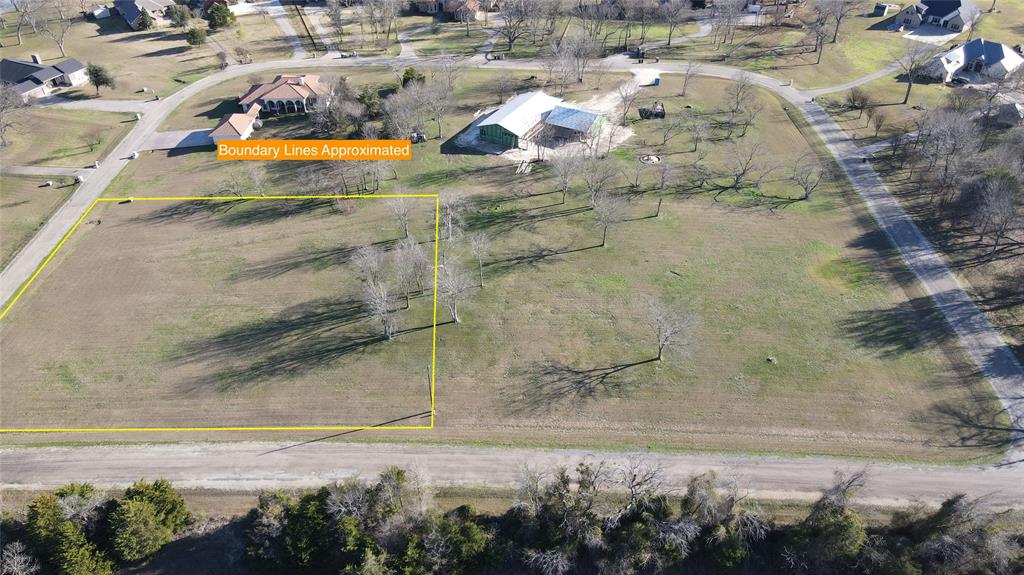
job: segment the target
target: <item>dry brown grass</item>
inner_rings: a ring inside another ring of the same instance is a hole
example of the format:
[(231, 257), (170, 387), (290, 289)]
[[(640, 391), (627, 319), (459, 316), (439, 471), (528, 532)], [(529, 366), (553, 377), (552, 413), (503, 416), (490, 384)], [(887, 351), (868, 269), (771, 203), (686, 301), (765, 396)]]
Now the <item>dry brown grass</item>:
[[(938, 461), (978, 461), (998, 458), (998, 448), (951, 448), (950, 412), (989, 408), (992, 401), (987, 385), (969, 372), (944, 322), (917, 289), (857, 199), (841, 185), (828, 186), (811, 201), (779, 206), (770, 197), (796, 194), (780, 172), (759, 195), (728, 193), (718, 202), (688, 187), (686, 138), (662, 154), (679, 167), (659, 218), (636, 219), (612, 227), (608, 248), (594, 248), (600, 237), (580, 188), (561, 206), (544, 169), (517, 178), (514, 165), (487, 156), (439, 156), (437, 140), (414, 147), (414, 161), (398, 166), (401, 186), (413, 191), (465, 194), (471, 206), (463, 226), (495, 237), (486, 267), (487, 283), (464, 308), (464, 324), (439, 327), (437, 429), (427, 432), (361, 432), (351, 438), (529, 444), (636, 449), (789, 452)], [(417, 354), (423, 331), (361, 354), (324, 355), (324, 364), (235, 387), (187, 385), (230, 368), (252, 375), (287, 352), (307, 353), (288, 339), (210, 360), (209, 338), (225, 334), (258, 335), (256, 319), (282, 317), (283, 310), (350, 292), (351, 272), (345, 265), (305, 266), (268, 279), (236, 280), (319, 249), (395, 236), (386, 219), (368, 208), (346, 216), (320, 211), (256, 219), (255, 209), (145, 222), (156, 206), (139, 204), (106, 207), (102, 224), (85, 226), (0, 328), (5, 355), (3, 422), (110, 425), (128, 418), (152, 424), (284, 421), (294, 424), (326, 419), (341, 422), (352, 412), (372, 423), (420, 411), (425, 365)], [(228, 168), (205, 152), (174, 156), (150, 153), (131, 165), (107, 193), (114, 195), (167, 195), (212, 192)], [(655, 349), (647, 312), (651, 299), (688, 307), (703, 319), (689, 354), (647, 364)], [(767, 109), (748, 139), (763, 143), (765, 159), (783, 166), (812, 148), (776, 100), (762, 95)], [(139, 436), (25, 436), (18, 441), (166, 440), (259, 437), (312, 438), (315, 434), (146, 434)], [(657, 94), (675, 114), (686, 102), (712, 110), (726, 85), (719, 80), (696, 81), (687, 100), (675, 97), (677, 79), (665, 78)], [(448, 127), (449, 136), (492, 96), (473, 85), (487, 77), (473, 76)], [(653, 151), (653, 126), (640, 123), (629, 147), (606, 160), (630, 167), (638, 154)], [(295, 191), (294, 164), (270, 164), (274, 191)], [(651, 216), (659, 194), (651, 191), (629, 195), (632, 218)], [(402, 326), (421, 326), (419, 301)], [(719, 163), (727, 143), (708, 144)], [(636, 363), (602, 377), (611, 367)]]

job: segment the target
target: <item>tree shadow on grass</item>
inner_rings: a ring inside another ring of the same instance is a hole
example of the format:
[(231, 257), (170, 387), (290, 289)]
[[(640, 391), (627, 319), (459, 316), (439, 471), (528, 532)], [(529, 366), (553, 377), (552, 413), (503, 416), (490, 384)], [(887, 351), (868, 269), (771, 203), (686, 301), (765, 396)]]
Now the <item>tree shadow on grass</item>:
[(244, 568), (244, 557), (246, 542), (245, 531), (250, 523), (244, 519), (236, 518), (222, 524), (215, 522), (203, 526), (201, 530), (191, 532), (169, 543), (142, 565), (129, 567), (122, 571), (125, 575), (170, 575), (182, 573), (188, 573), (192, 575), (240, 575), (247, 572)]
[[(1005, 409), (989, 397), (979, 397), (972, 401), (959, 403), (941, 402), (932, 406), (918, 417), (921, 423), (934, 427), (943, 439), (932, 442), (945, 447), (951, 447), (980, 450), (987, 452), (978, 456), (983, 456), (992, 451), (1010, 449), (1014, 444), (1014, 437), (1017, 436), (1017, 448), (1021, 448), (1021, 439), (1024, 435), (1024, 425), (1012, 423)], [(1011, 458), (1001, 465), (1010, 465), (1024, 462), (1020, 457), (1011, 454)], [(1023, 397), (1016, 401), (1024, 401)]]
[[(222, 367), (208, 376), (200, 377), (188, 383), (188, 391), (202, 391), (212, 389), (223, 392), (243, 388), (265, 379), (277, 377), (293, 377), (325, 366), (342, 357), (362, 351), (385, 340), (382, 336), (370, 330), (368, 325), (363, 325), (370, 315), (363, 302), (352, 299), (320, 299), (286, 309), (272, 317), (248, 322), (228, 329), (214, 336), (197, 339), (185, 344), (169, 360), (181, 363), (213, 363)], [(259, 357), (252, 363), (239, 362), (239, 358)]]
[(637, 387), (639, 382), (624, 375), (632, 368), (657, 361), (657, 357), (650, 359), (595, 368), (577, 368), (558, 361), (535, 363), (518, 371), (515, 375), (525, 380), (524, 384), (507, 388), (503, 393), (504, 403), (512, 415), (527, 415), (547, 412), (566, 406), (581, 407), (586, 404), (606, 397), (620, 397), (626, 392)]
[(266, 224), (294, 216), (308, 214), (321, 210), (331, 210), (331, 200), (321, 199), (279, 200), (212, 200), (194, 200), (170, 202), (156, 210), (138, 217), (136, 221), (147, 224), (178, 223), (182, 221), (200, 221), (211, 226), (226, 227), (239, 227), (257, 224)]
[(543, 264), (552, 264), (556, 262), (551, 258), (563, 255), (585, 251), (601, 247), (599, 244), (578, 248), (571, 249), (567, 246), (559, 248), (549, 248), (536, 245), (526, 251), (498, 260), (491, 261), (484, 264), (487, 274), (491, 276), (499, 276), (514, 272), (518, 269), (525, 267), (536, 269)]
[[(356, 252), (364, 246), (340, 246), (309, 250), (298, 250), (289, 255), (273, 259), (232, 275), (230, 280), (236, 282), (274, 278), (293, 271), (305, 269), (320, 270), (346, 264)], [(392, 239), (375, 242), (369, 245), (375, 247), (384, 252), (392, 250), (401, 240)]]
[(861, 347), (876, 351), (884, 358), (892, 358), (949, 341), (954, 335), (944, 316), (927, 297), (919, 297), (886, 309), (863, 310), (852, 313), (846, 318), (838, 322), (838, 326)]

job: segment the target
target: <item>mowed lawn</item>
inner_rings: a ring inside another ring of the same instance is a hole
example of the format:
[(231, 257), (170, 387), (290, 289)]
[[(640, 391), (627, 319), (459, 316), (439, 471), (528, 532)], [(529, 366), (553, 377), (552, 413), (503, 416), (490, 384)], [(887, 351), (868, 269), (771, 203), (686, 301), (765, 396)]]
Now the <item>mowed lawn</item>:
[[(77, 20), (68, 33), (65, 48), (68, 57), (76, 58), (84, 64), (93, 63), (102, 65), (111, 73), (117, 84), (116, 89), (103, 88), (99, 97), (115, 99), (150, 99), (155, 94), (166, 96), (185, 85), (212, 73), (218, 69), (218, 62), (213, 49), (208, 46), (192, 48), (186, 42), (182, 29), (166, 27), (148, 31), (132, 31), (119, 16), (97, 21)], [(0, 50), (1, 57), (29, 60), (31, 54), (40, 54), (45, 64), (53, 64), (63, 60), (55, 43), (45, 36), (32, 33), (30, 28), (24, 33), (23, 44), (18, 46), (14, 26), (10, 25), (0, 31), (3, 46)], [(88, 84), (62, 92), (72, 98), (95, 97), (95, 89)], [(142, 92), (143, 87), (148, 88), (148, 92)]]
[(6, 265), (15, 254), (21, 249), (55, 209), (64, 202), (76, 186), (70, 183), (70, 178), (65, 178), (69, 183), (63, 186), (56, 183), (61, 178), (51, 178), (57, 185), (50, 187), (43, 187), (48, 178), (14, 176), (4, 174), (0, 183), (0, 266)]
[(30, 165), (72, 167), (91, 167), (95, 161), (102, 160), (136, 124), (132, 114), (36, 107), (20, 110), (16, 114), (15, 126), (8, 135), (11, 144), (0, 149), (0, 162), (10, 165)]
[[(367, 199), (344, 216), (328, 201), (285, 202), (269, 200), (230, 204), (164, 202), (100, 203), (42, 276), (39, 288), (21, 301), (0, 327), (0, 343), (4, 350), (0, 420), (5, 427), (102, 426), (154, 426), (373, 425), (396, 419), (407, 425), (425, 424), (417, 415), (428, 411), (432, 305), (430, 296), (414, 298), (399, 327), (407, 331), (396, 341), (380, 345), (379, 331), (360, 304), (356, 269), (347, 262), (356, 248), (370, 244), (388, 245), (401, 235), (382, 200)], [(432, 256), (432, 199), (418, 203), (415, 230), (427, 243), (423, 246)]]
[(237, 59), (236, 48), (241, 47), (248, 49), (254, 61), (279, 60), (291, 58), (292, 48), (287, 38), (272, 17), (258, 14), (239, 15), (234, 26), (209, 33), (209, 37), (221, 44), (229, 54)]
[[(856, 197), (840, 183), (829, 184), (809, 202), (788, 201), (798, 193), (786, 179), (786, 166), (814, 148), (773, 97), (759, 93), (766, 110), (742, 143), (762, 145), (764, 163), (778, 166), (759, 194), (695, 191), (686, 168), (693, 158), (685, 135), (661, 148), (655, 122), (630, 122), (636, 134), (607, 160), (623, 171), (616, 190), (630, 199), (625, 221), (612, 226), (605, 248), (579, 180), (563, 205), (544, 166), (517, 177), (515, 164), (486, 155), (439, 155), (438, 140), (414, 146), (414, 161), (395, 165), (399, 178), (384, 188), (464, 196), (463, 230), (493, 238), (484, 260), (485, 287), (472, 289), (458, 325), (439, 307), (437, 428), (428, 432), (362, 432), (357, 438), (641, 449), (803, 453), (933, 461), (994, 461), (996, 449), (957, 447), (951, 417), (993, 406), (987, 383), (972, 375), (944, 322), (912, 281)], [(429, 339), (425, 329), (350, 351), (370, 322), (349, 323), (318, 301), (349, 297), (358, 289), (351, 265), (323, 254), (399, 236), (389, 217), (366, 206), (343, 216), (326, 206), (293, 210), (262, 208), (256, 202), (217, 212), (141, 203), (104, 206), (101, 224), (84, 226), (0, 328), (5, 354), (3, 423), (107, 425), (129, 419), (155, 424), (217, 425), (224, 421), (377, 423), (421, 412), (427, 365), (420, 350)], [(107, 195), (209, 194), (235, 166), (200, 152), (181, 155), (146, 154), (128, 167)], [(658, 363), (649, 306), (656, 301), (692, 311), (701, 319), (686, 350)], [(665, 76), (659, 89), (645, 89), (644, 100), (662, 99), (670, 113), (711, 113), (723, 98), (725, 81), (695, 79), (682, 99), (678, 77)], [(459, 111), (445, 124), (449, 138), (492, 98), (477, 88), (487, 77), (474, 72), (459, 90)], [(654, 168), (641, 171), (639, 191), (626, 188), (638, 156), (655, 151), (675, 167), (668, 191), (656, 191)], [(301, 192), (298, 163), (268, 163), (269, 192)], [(398, 312), (401, 330), (428, 325), (426, 298), (416, 298), (410, 312)], [(708, 142), (709, 165), (724, 170), (729, 142)], [(463, 244), (443, 246), (474, 277), (477, 264)], [(415, 216), (415, 236), (429, 236), (430, 209)], [(212, 434), (151, 435), (149, 439), (217, 438)], [(24, 440), (83, 440), (77, 436), (26, 436)], [(586, 88), (570, 97), (580, 102), (603, 92)]]

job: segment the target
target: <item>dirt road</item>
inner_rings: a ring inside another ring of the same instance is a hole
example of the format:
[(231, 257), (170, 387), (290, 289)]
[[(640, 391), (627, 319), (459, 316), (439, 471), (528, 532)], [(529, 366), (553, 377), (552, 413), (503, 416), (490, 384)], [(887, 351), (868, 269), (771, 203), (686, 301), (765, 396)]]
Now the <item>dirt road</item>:
[[(142, 477), (170, 479), (177, 487), (234, 490), (311, 487), (353, 476), (369, 477), (391, 464), (415, 470), (432, 485), (483, 485), (503, 487), (515, 484), (525, 464), (546, 470), (559, 465), (573, 466), (581, 460), (602, 461), (619, 466), (641, 455), (592, 451), (320, 442), (290, 447), (286, 444), (258, 443), (189, 444), (0, 450), (0, 488), (38, 489), (50, 488), (74, 481), (88, 481), (104, 488), (123, 487)], [(671, 487), (680, 491), (692, 475), (712, 469), (737, 481), (742, 490), (760, 498), (809, 500), (817, 496), (818, 490), (830, 483), (836, 470), (853, 471), (868, 465), (862, 462), (820, 458), (792, 458), (646, 453), (643, 460), (662, 466)], [(961, 491), (973, 496), (989, 495), (993, 507), (1024, 507), (1024, 468), (967, 468), (882, 464), (868, 466), (869, 481), (859, 501), (879, 505), (899, 505), (916, 500), (935, 505), (953, 493)]]

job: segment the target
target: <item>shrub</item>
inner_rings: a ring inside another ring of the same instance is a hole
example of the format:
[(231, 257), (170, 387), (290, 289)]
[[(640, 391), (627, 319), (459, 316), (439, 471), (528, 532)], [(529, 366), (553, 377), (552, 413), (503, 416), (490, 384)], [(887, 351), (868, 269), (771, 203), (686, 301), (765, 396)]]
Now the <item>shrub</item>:
[(176, 493), (171, 483), (165, 480), (157, 480), (151, 483), (139, 480), (126, 490), (124, 498), (128, 500), (142, 500), (147, 501), (153, 505), (160, 523), (174, 534), (180, 533), (187, 525), (192, 518), (182, 497)]
[(199, 46), (206, 42), (207, 34), (205, 30), (198, 28), (191, 28), (186, 33), (186, 40), (189, 45), (194, 46)]
[(119, 502), (110, 516), (111, 546), (118, 557), (127, 562), (136, 562), (151, 556), (172, 539), (173, 534), (160, 520), (155, 506), (150, 501), (125, 499)]
[(236, 17), (225, 4), (216, 3), (207, 10), (206, 18), (209, 24), (210, 30), (215, 30), (231, 26), (235, 23)]

